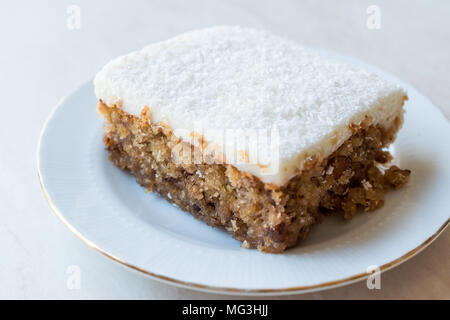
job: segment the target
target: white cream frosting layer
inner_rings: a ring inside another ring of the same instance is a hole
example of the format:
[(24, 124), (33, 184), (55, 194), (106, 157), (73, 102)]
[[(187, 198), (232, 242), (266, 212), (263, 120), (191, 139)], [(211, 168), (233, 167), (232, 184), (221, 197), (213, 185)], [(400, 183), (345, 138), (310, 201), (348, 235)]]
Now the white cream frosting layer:
[[(364, 120), (366, 124), (378, 124), (388, 126), (397, 116), (401, 116), (405, 92), (397, 85), (361, 68), (324, 58), (292, 41), (262, 31), (238, 27), (220, 26), (182, 34), (163, 42), (152, 44), (140, 50), (112, 60), (97, 75), (94, 81), (96, 97), (108, 105), (116, 104), (129, 114), (140, 116), (142, 110), (148, 106), (152, 116), (152, 121), (166, 123), (180, 138), (191, 142), (189, 133), (202, 134), (208, 144), (216, 150), (216, 155), (223, 153), (225, 161), (260, 178), (263, 182), (282, 185), (303, 169), (308, 158), (322, 159), (328, 156), (353, 134), (348, 125), (359, 124)], [(235, 137), (230, 140), (230, 133)]]

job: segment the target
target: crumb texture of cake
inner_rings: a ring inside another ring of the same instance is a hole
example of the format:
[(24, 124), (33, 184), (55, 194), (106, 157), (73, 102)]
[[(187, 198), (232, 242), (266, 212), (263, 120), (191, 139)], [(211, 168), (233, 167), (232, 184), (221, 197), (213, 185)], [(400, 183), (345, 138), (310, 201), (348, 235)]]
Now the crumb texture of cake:
[(100, 102), (98, 110), (106, 118), (104, 142), (109, 152), (111, 161), (120, 168), (131, 172), (136, 178), (137, 182), (150, 191), (155, 191), (167, 200), (214, 227), (223, 227), (245, 246), (267, 252), (279, 253), (295, 245), (306, 236), (311, 226), (320, 221), (326, 212), (339, 212), (346, 218), (352, 218), (358, 210), (376, 210), (384, 204), (384, 195), (387, 190), (401, 187), (408, 179), (410, 171), (392, 166), (384, 172), (379, 167), (391, 159), (391, 155), (382, 148), (392, 140), (397, 128), (392, 126), (389, 130), (374, 126), (362, 128), (336, 150), (332, 155), (309, 171), (290, 180), (288, 184), (282, 187), (276, 188), (251, 175), (245, 174), (231, 165), (215, 164), (194, 164), (189, 161), (176, 161), (180, 140), (169, 130), (158, 124), (151, 124), (145, 116), (135, 117), (114, 106), (110, 107)]
[(236, 163), (235, 168), (250, 173), (267, 183), (283, 185), (305, 168), (310, 156), (323, 161), (353, 134), (350, 126), (357, 125), (390, 127), (393, 121), (402, 120), (403, 106), (406, 94), (402, 88), (363, 68), (328, 59), (287, 39), (262, 31), (239, 27), (219, 26), (185, 33), (168, 40), (150, 45), (140, 50), (120, 57), (109, 62), (97, 75), (94, 81), (97, 98), (110, 106), (117, 105), (129, 114), (139, 117), (144, 108), (150, 108), (153, 123), (164, 122), (180, 138), (188, 142), (195, 128), (203, 128), (203, 135), (206, 142), (217, 145), (222, 149), (228, 162), (235, 158), (235, 148), (226, 146), (214, 133), (217, 129), (265, 129), (275, 127), (279, 134), (278, 159), (272, 174), (268, 174), (262, 167), (256, 164)]
[[(348, 220), (359, 211), (371, 211), (383, 207), (385, 192), (402, 187), (408, 180), (410, 172), (389, 164), (393, 158), (386, 149), (394, 140), (403, 122), (403, 106), (408, 95), (397, 85), (359, 67), (328, 59), (287, 39), (262, 31), (238, 27), (223, 26), (189, 32), (120, 57), (109, 62), (97, 75), (94, 81), (99, 113), (105, 118), (104, 141), (112, 162), (120, 168), (133, 174), (139, 184), (214, 227), (223, 227), (245, 246), (267, 252), (279, 253), (295, 245), (308, 234), (310, 228), (328, 214), (340, 214)], [(238, 132), (231, 144), (219, 132)], [(253, 134), (268, 131), (271, 137), (262, 135), (251, 141)], [(259, 157), (269, 153), (268, 162)]]

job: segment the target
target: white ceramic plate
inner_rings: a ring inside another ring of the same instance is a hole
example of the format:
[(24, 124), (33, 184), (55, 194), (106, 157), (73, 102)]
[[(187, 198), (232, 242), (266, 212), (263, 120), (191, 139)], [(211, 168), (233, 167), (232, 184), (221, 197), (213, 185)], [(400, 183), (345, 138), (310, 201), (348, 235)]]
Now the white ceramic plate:
[[(338, 286), (366, 278), (368, 266), (378, 266), (384, 271), (403, 262), (424, 248), (444, 230), (449, 221), (450, 159), (450, 126), (446, 119), (430, 101), (410, 86), (372, 66), (364, 66), (398, 82), (406, 88), (409, 96), (405, 124), (395, 143), (394, 150), (396, 160), (401, 166), (413, 170), (408, 187), (389, 193), (383, 209), (370, 213), (362, 213), (350, 221), (330, 216), (320, 225), (314, 227), (308, 238), (298, 247), (276, 255), (241, 248), (239, 243), (221, 230), (211, 228), (153, 194), (147, 194), (135, 181), (134, 177), (121, 171), (110, 163), (102, 142), (102, 121), (96, 114), (96, 100), (91, 82), (85, 84), (61, 102), (50, 116), (43, 129), (38, 150), (38, 169), (43, 191), (52, 208), (61, 220), (79, 237), (90, 246), (113, 259), (158, 280), (199, 290), (238, 294), (281, 294), (319, 290)], [(352, 63), (363, 64), (352, 59)]]

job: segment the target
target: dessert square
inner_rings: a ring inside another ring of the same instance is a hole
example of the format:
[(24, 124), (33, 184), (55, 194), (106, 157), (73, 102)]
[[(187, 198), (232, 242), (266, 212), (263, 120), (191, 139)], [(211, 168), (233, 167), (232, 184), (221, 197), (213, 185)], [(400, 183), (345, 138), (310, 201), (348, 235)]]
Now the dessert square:
[(392, 157), (386, 148), (394, 139), (403, 122), (403, 106), (407, 96), (403, 89), (373, 73), (357, 67), (328, 59), (291, 41), (263, 31), (237, 27), (220, 26), (186, 33), (113, 60), (100, 71), (94, 80), (99, 112), (105, 118), (104, 141), (112, 162), (135, 176), (138, 183), (212, 226), (226, 228), (244, 247), (279, 253), (297, 244), (326, 213), (342, 213), (345, 218), (352, 218), (359, 210), (373, 210), (381, 208), (386, 190), (401, 187), (408, 179), (410, 172), (388, 164)]

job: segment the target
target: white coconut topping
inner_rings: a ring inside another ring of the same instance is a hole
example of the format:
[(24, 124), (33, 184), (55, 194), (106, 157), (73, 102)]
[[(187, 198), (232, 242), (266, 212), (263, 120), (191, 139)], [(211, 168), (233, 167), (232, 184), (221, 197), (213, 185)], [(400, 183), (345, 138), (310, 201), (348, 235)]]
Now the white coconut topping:
[[(109, 62), (97, 75), (94, 81), (96, 97), (108, 105), (116, 104), (129, 114), (140, 116), (142, 110), (148, 105), (154, 122), (164, 122), (182, 139), (187, 140), (190, 133), (199, 131), (215, 150), (223, 150), (225, 161), (260, 178), (265, 182), (282, 185), (304, 168), (305, 163), (311, 156), (321, 160), (334, 152), (352, 133), (348, 125), (362, 123), (388, 125), (398, 116), (402, 116), (402, 106), (406, 94), (398, 85), (388, 82), (376, 74), (357, 67), (328, 59), (289, 40), (262, 31), (238, 27), (221, 26), (185, 33), (163, 42), (156, 43)], [(231, 129), (239, 137), (231, 142), (216, 132), (226, 132)], [(246, 148), (242, 143), (257, 132), (258, 140), (250, 140)], [(259, 137), (261, 132), (270, 138), (265, 140)], [(266, 156), (264, 161), (260, 159), (265, 152)]]

